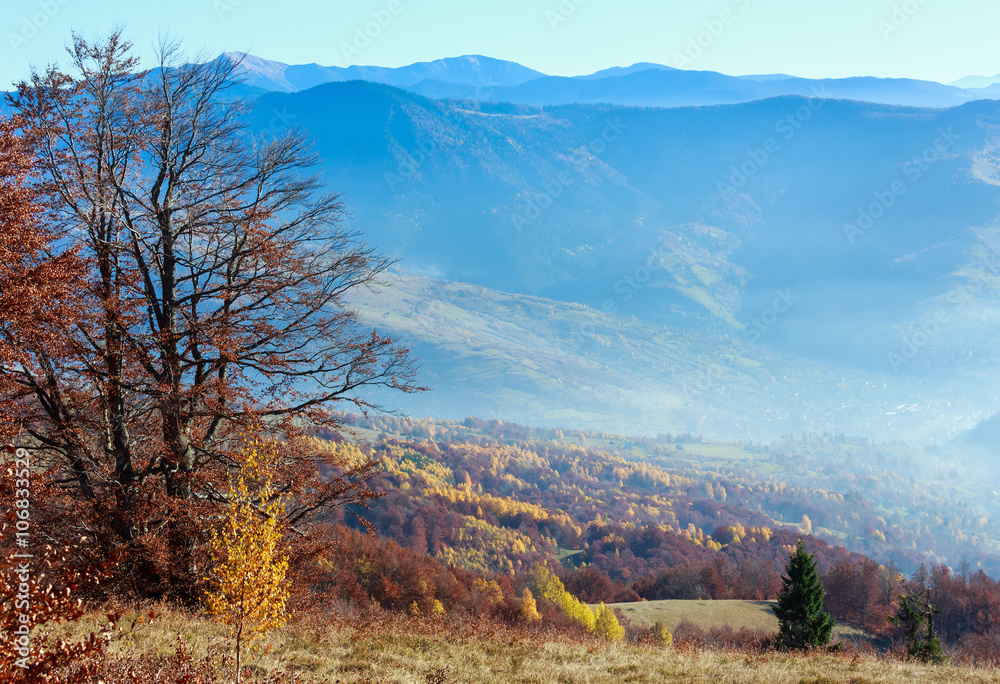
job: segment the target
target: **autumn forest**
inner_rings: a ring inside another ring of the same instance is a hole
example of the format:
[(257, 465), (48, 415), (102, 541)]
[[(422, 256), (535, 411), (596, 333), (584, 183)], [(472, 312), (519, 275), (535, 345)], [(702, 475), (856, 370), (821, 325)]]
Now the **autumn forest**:
[[(155, 68), (144, 68), (121, 30), (97, 40), (74, 34), (65, 66), (34, 70), (7, 95), (8, 113), (0, 122), (0, 436), (6, 445), (0, 476), (2, 574), (0, 578), (0, 680), (7, 682), (141, 682), (498, 681), (546, 681), (545, 668), (562, 668), (559, 681), (646, 681), (695, 678), (742, 681), (795, 677), (818, 663), (856, 681), (886, 681), (881, 670), (989, 677), (1000, 664), (1000, 543), (989, 506), (966, 494), (986, 485), (925, 464), (907, 444), (827, 432), (767, 440), (716, 441), (690, 432), (645, 437), (484, 419), (437, 420), (390, 410), (383, 398), (431, 396), (416, 349), (372, 325), (350, 302), (360, 291), (376, 293), (395, 265), (353, 228), (348, 201), (325, 186), (311, 136), (296, 125), (260, 137), (246, 132), (253, 105), (234, 61), (192, 61), (176, 42), (160, 41)], [(699, 623), (690, 605), (757, 611), (762, 622)], [(667, 625), (667, 610), (681, 610), (683, 618)]]

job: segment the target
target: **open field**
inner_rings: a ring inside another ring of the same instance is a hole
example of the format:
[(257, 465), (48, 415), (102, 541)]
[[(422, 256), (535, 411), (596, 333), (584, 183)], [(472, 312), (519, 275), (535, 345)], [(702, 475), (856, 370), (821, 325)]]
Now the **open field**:
[[(612, 604), (614, 608), (619, 608), (630, 620), (645, 626), (660, 622), (672, 633), (684, 619), (703, 630), (730, 628), (735, 631), (742, 628), (778, 632), (778, 621), (771, 610), (772, 601), (713, 600), (709, 601), (675, 600), (662, 600)], [(838, 623), (834, 631), (834, 641), (839, 638), (856, 640), (866, 638), (864, 632), (848, 624)]]
[[(258, 678), (279, 669), (313, 682), (488, 683), (498, 682), (567, 683), (613, 682), (828, 683), (956, 682), (983, 683), (1000, 681), (1000, 670), (911, 664), (873, 656), (758, 654), (631, 645), (612, 645), (588, 639), (570, 640), (555, 638), (542, 632), (466, 623), (461, 625), (384, 615), (350, 625), (340, 622), (291, 626), (275, 631), (251, 666)], [(183, 638), (196, 664), (208, 660), (221, 681), (226, 681), (225, 640), (222, 629), (198, 617), (168, 609), (157, 609), (159, 619), (143, 626), (113, 647), (112, 654), (143, 664), (151, 672), (172, 656), (178, 637)], [(85, 625), (75, 627), (77, 635)]]

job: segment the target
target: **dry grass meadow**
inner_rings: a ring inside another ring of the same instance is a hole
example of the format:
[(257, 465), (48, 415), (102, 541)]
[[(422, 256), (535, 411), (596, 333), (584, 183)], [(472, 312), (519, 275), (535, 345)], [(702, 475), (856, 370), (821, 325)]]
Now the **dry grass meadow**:
[[(825, 684), (829, 683), (1000, 682), (1000, 670), (920, 665), (872, 655), (846, 653), (801, 655), (778, 653), (751, 654), (725, 650), (700, 650), (679, 645), (664, 647), (627, 644), (612, 645), (588, 639), (569, 639), (537, 630), (516, 630), (486, 623), (455, 623), (384, 614), (348, 621), (338, 620), (300, 621), (272, 633), (251, 664), (258, 682), (278, 670), (303, 682), (494, 683), (684, 682)], [(125, 636), (114, 644), (109, 655), (137, 662), (170, 661), (180, 637), (196, 663), (204, 663), (224, 681), (230, 664), (224, 630), (204, 618), (169, 608), (156, 607), (157, 618), (130, 630), (131, 617), (124, 618)], [(71, 627), (76, 636), (93, 627), (83, 623)]]
[[(674, 600), (661, 600), (630, 603), (612, 604), (613, 608), (618, 608), (632, 622), (645, 627), (660, 621), (671, 633), (685, 620), (704, 630), (729, 628), (735, 631), (740, 629), (761, 630), (773, 633), (778, 631), (778, 621), (771, 610), (774, 601), (717, 600), (707, 601)], [(866, 638), (865, 632), (845, 623), (838, 623), (834, 631), (834, 641), (841, 639), (857, 640)]]

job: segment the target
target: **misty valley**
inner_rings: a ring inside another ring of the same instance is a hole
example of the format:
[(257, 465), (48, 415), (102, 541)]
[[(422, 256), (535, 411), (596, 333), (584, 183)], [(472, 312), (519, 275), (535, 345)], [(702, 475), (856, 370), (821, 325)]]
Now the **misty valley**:
[[(742, 0), (723, 3), (662, 63), (542, 72), (523, 45), (519, 62), (475, 55), (365, 67), (396, 35), (426, 45), (415, 7), (396, 0), (369, 12), (346, 41), (308, 44), (317, 56), (339, 51), (349, 65), (292, 64), (263, 57), (283, 32), (260, 27), (261, 52), (192, 53), (167, 36), (147, 50), (119, 26), (96, 37), (73, 31), (63, 53), (49, 55), (43, 24), (81, 15), (66, 2), (25, 18), (10, 46), (48, 57), (19, 71), (0, 108), (0, 537), (0, 681), (16, 683), (599, 682), (650, 681), (797, 682), (997, 681), (1000, 660), (1000, 123), (1000, 76), (940, 81), (838, 74), (838, 69), (733, 76), (707, 68), (759, 8)], [(928, 17), (913, 1), (866, 25), (881, 49)], [(564, 40), (595, 8), (574, 0), (535, 15), (543, 29)], [(223, 35), (271, 14), (227, 0), (210, 8)]]

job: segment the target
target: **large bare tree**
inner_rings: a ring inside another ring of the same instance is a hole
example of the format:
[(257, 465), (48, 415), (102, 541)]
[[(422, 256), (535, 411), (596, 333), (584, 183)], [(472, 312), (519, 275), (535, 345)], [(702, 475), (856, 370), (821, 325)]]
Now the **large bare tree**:
[[(337, 427), (334, 409), (348, 402), (368, 411), (373, 388), (418, 391), (408, 351), (360, 323), (344, 299), (351, 289), (370, 286), (390, 263), (374, 254), (343, 223), (344, 210), (338, 196), (325, 191), (312, 169), (317, 161), (302, 130), (292, 129), (266, 139), (250, 134), (251, 105), (238, 97), (237, 64), (227, 59), (186, 62), (175, 44), (161, 44), (158, 69), (142, 71), (119, 31), (94, 43), (74, 35), (68, 72), (52, 66), (20, 84), (11, 101), (36, 147), (49, 223), (57, 235), (49, 256), (71, 249), (86, 261), (87, 271), (76, 297), (76, 316), (48, 322), (49, 334), (65, 342), (30, 346), (30, 362), (2, 367), (9, 390), (3, 398), (38, 445), (46, 464), (63, 469), (65, 480), (95, 515), (86, 520), (105, 519), (117, 542), (145, 550), (148, 572), (177, 563), (176, 553), (195, 544), (197, 521), (214, 502), (223, 502), (222, 483), (232, 465), (228, 440), (252, 424), (287, 436), (304, 427)], [(298, 448), (292, 439), (277, 480), (292, 497), (288, 524), (301, 527), (315, 510), (372, 496), (364, 484), (374, 471), (372, 464), (331, 464), (326, 454)]]
[[(56, 354), (65, 342), (56, 330), (76, 315), (75, 297), (83, 271), (83, 265), (74, 250), (62, 249), (57, 257), (50, 253), (57, 236), (42, 219), (43, 212), (34, 181), (38, 179), (34, 155), (29, 139), (17, 134), (17, 121), (0, 118), (0, 313), (0, 396), (12, 397), (18, 392), (15, 380), (41, 375), (44, 371), (33, 362), (30, 349), (45, 348)], [(29, 415), (24, 404), (8, 403), (0, 413), (0, 437), (11, 438), (21, 433), (23, 420)]]

